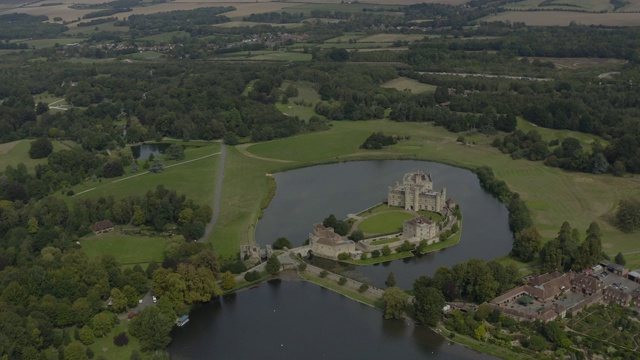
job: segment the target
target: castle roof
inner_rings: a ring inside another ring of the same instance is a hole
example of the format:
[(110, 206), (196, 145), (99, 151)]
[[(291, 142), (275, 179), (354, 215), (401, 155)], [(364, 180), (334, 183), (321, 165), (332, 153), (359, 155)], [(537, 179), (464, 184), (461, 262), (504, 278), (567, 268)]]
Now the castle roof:
[(335, 233), (333, 228), (329, 227), (325, 227), (322, 223), (315, 223), (313, 231), (314, 231), (314, 235), (318, 237), (317, 242), (322, 244), (331, 245), (335, 245), (343, 242), (342, 238), (339, 234)]
[(414, 226), (426, 226), (431, 225), (435, 222), (425, 217), (422, 216), (407, 220), (407, 223)]

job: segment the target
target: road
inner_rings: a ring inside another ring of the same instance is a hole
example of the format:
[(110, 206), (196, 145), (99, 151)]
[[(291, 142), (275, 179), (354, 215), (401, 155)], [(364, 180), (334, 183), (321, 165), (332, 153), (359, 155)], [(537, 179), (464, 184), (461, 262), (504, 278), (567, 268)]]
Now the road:
[(203, 237), (199, 241), (203, 241), (208, 238), (214, 227), (216, 223), (219, 216), (222, 192), (222, 186), (223, 182), (225, 165), (226, 155), (226, 147), (224, 143), (222, 143), (221, 147), (219, 164), (215, 186), (213, 206), (212, 205), (213, 213), (211, 220), (207, 225)]

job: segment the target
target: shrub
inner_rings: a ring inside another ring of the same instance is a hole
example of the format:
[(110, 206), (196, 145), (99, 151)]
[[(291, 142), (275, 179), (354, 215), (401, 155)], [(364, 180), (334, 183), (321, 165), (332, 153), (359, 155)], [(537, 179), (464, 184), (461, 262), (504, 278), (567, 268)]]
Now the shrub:
[(379, 250), (375, 250), (371, 253), (372, 257), (372, 258), (376, 258), (380, 257), (381, 254)]
[(344, 252), (339, 254), (338, 255), (338, 259), (341, 260), (348, 260), (350, 257), (349, 253)]
[(322, 271), (321, 271), (319, 275), (321, 278), (325, 278), (328, 274), (328, 272), (324, 270)]
[(250, 271), (245, 273), (244, 277), (245, 281), (250, 282), (252, 282), (257, 280), (261, 277), (260, 276), (259, 272), (255, 271)]
[(307, 268), (307, 264), (305, 263), (300, 263), (298, 266), (298, 270), (301, 271), (305, 271)]
[(368, 290), (369, 289), (369, 285), (365, 283), (364, 283), (359, 287), (358, 291), (361, 293), (362, 293)]
[(71, 196), (75, 195), (75, 192), (73, 190), (69, 190), (66, 194), (67, 196)]
[(344, 277), (340, 277), (339, 281), (338, 282), (339, 285), (343, 285), (347, 283), (347, 279)]
[(385, 245), (382, 249), (381, 251), (382, 255), (387, 256), (391, 254), (391, 250), (389, 246), (387, 245)]
[(117, 346), (124, 346), (128, 344), (129, 340), (125, 332), (120, 332), (119, 334), (114, 337), (114, 344)]
[(293, 247), (289, 240), (288, 239), (284, 237), (280, 237), (272, 244), (273, 249), (282, 249), (286, 247), (288, 249), (292, 249)]

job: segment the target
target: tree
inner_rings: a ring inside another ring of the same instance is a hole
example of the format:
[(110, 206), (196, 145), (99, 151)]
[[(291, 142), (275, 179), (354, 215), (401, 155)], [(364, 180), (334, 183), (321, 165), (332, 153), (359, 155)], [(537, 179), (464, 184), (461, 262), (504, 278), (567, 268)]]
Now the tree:
[(390, 272), (385, 282), (385, 284), (388, 288), (396, 286), (396, 282), (394, 273), (392, 272)]
[(132, 319), (129, 329), (131, 335), (139, 339), (143, 351), (163, 350), (171, 341), (169, 334), (173, 326), (174, 319), (167, 314), (161, 312), (159, 308), (155, 306), (148, 306), (143, 309), (139, 315)]
[(93, 332), (89, 326), (85, 325), (79, 332), (80, 341), (85, 345), (89, 345), (93, 343), (94, 343), (95, 339), (94, 333)]
[(266, 267), (266, 271), (270, 273), (271, 275), (275, 275), (280, 271), (281, 265), (280, 261), (278, 259), (277, 255), (273, 254), (272, 254), (270, 258), (267, 260)]
[(223, 140), (224, 144), (232, 146), (235, 145), (239, 144), (239, 141), (237, 135), (233, 132), (229, 131), (227, 132), (226, 132), (223, 138)]
[(64, 360), (88, 360), (85, 348), (80, 342), (74, 341), (67, 345), (64, 349)]
[(626, 265), (626, 260), (621, 252), (620, 252), (615, 256), (614, 260), (616, 264), (623, 265), (623, 266)]
[(371, 254), (372, 258), (376, 258), (380, 257), (381, 254), (379, 250), (373, 250)]
[(283, 237), (279, 237), (272, 245), (273, 249), (282, 249), (286, 247), (288, 249), (292, 249), (293, 247), (289, 240), (287, 238)]
[(382, 248), (381, 252), (383, 256), (389, 256), (391, 254), (391, 250), (389, 246), (387, 245), (386, 245)]
[(362, 293), (366, 292), (369, 288), (369, 285), (365, 283), (364, 283), (359, 287), (358, 292)]
[(346, 49), (340, 48), (333, 48), (329, 53), (329, 58), (333, 61), (340, 62), (347, 61), (349, 58), (349, 53)]
[(616, 226), (621, 230), (628, 233), (633, 232), (639, 228), (640, 228), (640, 201), (633, 199), (626, 200), (622, 200), (616, 212), (615, 219)]
[(129, 340), (125, 332), (120, 332), (120, 333), (113, 337), (113, 343), (117, 346), (124, 346), (128, 344)]
[(225, 290), (230, 290), (234, 288), (236, 284), (235, 278), (231, 272), (227, 271), (222, 274), (221, 279), (222, 289)]
[(541, 237), (536, 227), (532, 227), (516, 233), (511, 254), (512, 256), (516, 257), (525, 262), (532, 261), (534, 257), (539, 251), (541, 243)]
[(182, 160), (185, 158), (184, 147), (178, 144), (171, 144), (165, 151), (165, 158), (168, 160)]
[(149, 170), (150, 173), (162, 173), (164, 170), (164, 166), (162, 162), (158, 159), (155, 159)]
[(355, 242), (359, 242), (359, 241), (364, 239), (364, 232), (361, 230), (354, 230), (349, 237), (349, 239), (354, 241)]
[(436, 326), (441, 317), (442, 311), (445, 304), (445, 299), (442, 293), (435, 288), (431, 287), (422, 287), (414, 288), (415, 301), (414, 299), (415, 318), (420, 322), (432, 326)]
[(397, 287), (390, 287), (385, 290), (383, 295), (382, 300), (384, 304), (384, 319), (403, 319), (404, 313), (407, 303), (408, 295), (401, 289)]
[(342, 276), (342, 277), (339, 278), (338, 284), (342, 286), (343, 285), (347, 283), (347, 279), (346, 278)]
[(103, 176), (106, 178), (111, 178), (121, 176), (124, 174), (124, 169), (122, 165), (119, 161), (111, 161), (104, 164), (103, 169)]
[(112, 329), (115, 324), (117, 319), (113, 313), (107, 312), (102, 312), (97, 314), (92, 318), (90, 322), (90, 326), (93, 332), (96, 337), (103, 337)]
[(32, 159), (40, 159), (48, 157), (53, 151), (53, 147), (52, 142), (45, 138), (40, 138), (32, 142), (29, 151), (29, 157)]
[(41, 115), (49, 111), (49, 108), (47, 104), (42, 102), (38, 102), (38, 103), (36, 106), (36, 113), (37, 115)]

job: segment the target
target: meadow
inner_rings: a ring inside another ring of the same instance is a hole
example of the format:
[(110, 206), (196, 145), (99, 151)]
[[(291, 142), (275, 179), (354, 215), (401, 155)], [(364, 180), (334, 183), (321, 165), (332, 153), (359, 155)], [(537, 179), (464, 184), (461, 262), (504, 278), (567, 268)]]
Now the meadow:
[(159, 237), (130, 236), (122, 234), (118, 228), (112, 232), (86, 237), (80, 240), (81, 247), (90, 259), (103, 255), (113, 255), (123, 265), (140, 264), (145, 264), (154, 261), (159, 263), (163, 262), (165, 246), (168, 240), (167, 238)]
[(538, 11), (534, 12), (522, 11), (505, 11), (479, 19), (479, 21), (488, 21), (486, 22), (498, 21), (523, 22), (528, 25), (535, 26), (567, 26), (572, 22), (578, 23), (584, 25), (626, 26), (636, 26), (640, 25), (640, 13), (590, 13), (563, 11)]
[(536, 9), (534, 10), (555, 9), (580, 10), (592, 12), (608, 12), (613, 11), (614, 7), (609, 1), (605, 0), (556, 0), (545, 6), (539, 6), (545, 0), (526, 0), (515, 3), (507, 4), (504, 6), (506, 9), (523, 10)]
[[(277, 102), (276, 107), (283, 113), (290, 116), (297, 116), (301, 119), (308, 121), (313, 116), (320, 116), (315, 113), (315, 105), (321, 100), (320, 96), (314, 88), (309, 83), (296, 83), (288, 81), (284, 81), (280, 89), (284, 91), (288, 86), (293, 85), (298, 89), (298, 96), (289, 98), (287, 103)], [(300, 103), (303, 101), (308, 104), (312, 106), (306, 106)]]

